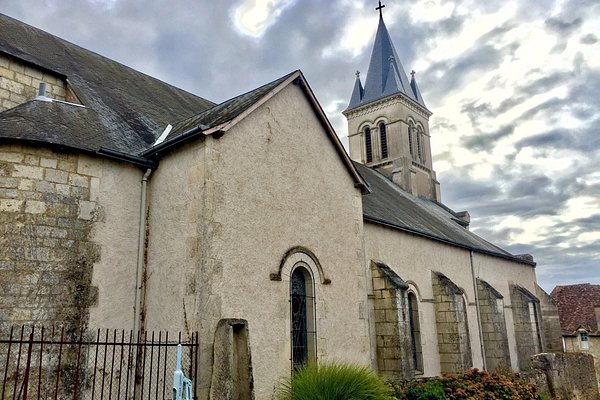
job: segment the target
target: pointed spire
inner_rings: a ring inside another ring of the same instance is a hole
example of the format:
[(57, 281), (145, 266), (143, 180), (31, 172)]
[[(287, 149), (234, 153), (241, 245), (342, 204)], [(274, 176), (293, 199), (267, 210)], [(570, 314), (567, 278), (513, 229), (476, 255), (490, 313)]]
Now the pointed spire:
[(411, 72), (411, 80), (410, 85), (415, 98), (419, 104), (425, 106), (424, 102), (419, 89), (415, 78), (416, 73), (413, 69)]
[[(357, 103), (351, 100), (347, 111), (360, 105), (363, 105), (397, 93), (401, 93), (405, 95), (425, 108), (425, 106), (419, 93), (413, 89), (397, 54), (382, 16), (381, 10), (384, 6), (380, 4), (377, 8), (380, 14), (378, 27), (369, 65), (367, 76), (364, 87), (362, 90), (361, 102)], [(353, 94), (353, 100), (356, 90), (356, 84)]]
[(357, 70), (355, 74), (356, 78), (355, 83), (350, 102), (348, 106), (348, 109), (350, 109), (358, 106), (362, 100), (363, 94), (364, 94), (364, 90), (360, 79), (360, 72)]

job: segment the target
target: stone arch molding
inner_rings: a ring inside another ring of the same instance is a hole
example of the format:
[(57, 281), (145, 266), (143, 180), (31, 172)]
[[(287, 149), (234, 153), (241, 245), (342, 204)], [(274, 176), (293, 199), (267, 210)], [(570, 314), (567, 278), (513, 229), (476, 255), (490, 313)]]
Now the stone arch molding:
[(284, 276), (288, 282), (294, 267), (299, 264), (306, 268), (312, 275), (315, 281), (319, 280), (322, 284), (327, 285), (331, 283), (331, 280), (327, 277), (325, 275), (322, 267), (316, 256), (308, 249), (300, 246), (296, 246), (288, 250), (282, 258), (277, 272), (270, 274), (270, 281), (282, 281)]

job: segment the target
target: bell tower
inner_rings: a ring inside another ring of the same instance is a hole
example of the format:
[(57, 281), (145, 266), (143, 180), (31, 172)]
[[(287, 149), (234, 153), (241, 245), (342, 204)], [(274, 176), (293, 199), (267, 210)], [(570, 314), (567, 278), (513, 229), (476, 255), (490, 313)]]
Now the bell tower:
[(384, 6), (379, 1), (379, 23), (364, 86), (361, 81), (360, 73), (356, 71), (356, 80), (348, 107), (343, 113), (348, 121), (350, 156), (354, 160), (376, 169), (406, 191), (418, 196), (440, 201), (440, 189), (432, 163), (429, 127), (429, 118), (432, 114), (426, 107), (416, 82), (415, 72), (411, 70), (411, 79), (409, 80), (397, 54), (383, 19), (382, 10)]

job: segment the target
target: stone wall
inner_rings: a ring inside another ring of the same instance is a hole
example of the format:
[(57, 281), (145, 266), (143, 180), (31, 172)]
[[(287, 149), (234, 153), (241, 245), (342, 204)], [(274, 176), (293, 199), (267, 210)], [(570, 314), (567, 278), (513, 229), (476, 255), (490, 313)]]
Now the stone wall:
[(541, 313), (541, 318), (542, 322), (541, 327), (544, 345), (544, 351), (556, 353), (563, 351), (562, 336), (562, 331), (560, 325), (558, 310), (552, 298), (538, 285), (536, 285), (536, 295), (540, 301), (539, 305)]
[(414, 376), (414, 368), (412, 360), (412, 345), (410, 340), (411, 336), (406, 291), (409, 287), (390, 268), (383, 264), (372, 262), (371, 266), (373, 286), (373, 296), (376, 342), (377, 364), (378, 372), (383, 376), (394, 379), (407, 378)]
[(440, 367), (442, 373), (449, 372), (463, 372), (472, 367), (472, 359), (468, 325), (466, 311), (466, 305), (463, 296), (464, 292), (449, 279), (444, 275), (438, 272), (432, 272), (432, 280), (435, 308), (435, 315), (437, 330), (438, 344), (440, 356)]
[(548, 398), (556, 400), (596, 400), (600, 399), (596, 377), (594, 370), (594, 361), (591, 355), (576, 353), (543, 353), (532, 356), (531, 363), (531, 369), (528, 373), (529, 378), (537, 385), (539, 390)]
[(76, 103), (78, 102), (74, 94), (69, 90), (65, 81), (62, 77), (49, 71), (45, 71), (16, 59), (6, 55), (0, 54), (0, 112), (31, 100), (37, 96), (40, 82), (46, 82), (46, 96), (54, 99)]
[(526, 371), (529, 369), (530, 359), (534, 354), (540, 353), (543, 349), (539, 319), (540, 312), (539, 307), (539, 301), (535, 296), (525, 289), (517, 285), (511, 285), (511, 299), (515, 334), (519, 364), (519, 370)]
[(86, 326), (90, 306), (96, 302), (97, 290), (91, 284), (93, 265), (99, 258), (100, 247), (91, 240), (92, 228), (95, 220), (102, 218), (103, 210), (96, 202), (99, 180), (96, 169), (86, 161), (86, 157), (44, 149), (14, 145), (0, 145), (0, 283), (2, 298), (0, 305), (0, 327), (5, 329), (12, 324), (35, 323), (48, 325), (63, 324), (70, 329), (76, 329)]
[(500, 367), (510, 367), (511, 364), (508, 343), (507, 331), (504, 314), (504, 305), (503, 296), (489, 284), (481, 279), (477, 279), (477, 285), (481, 323), (481, 327), (485, 352), (486, 366), (488, 370), (494, 370)]

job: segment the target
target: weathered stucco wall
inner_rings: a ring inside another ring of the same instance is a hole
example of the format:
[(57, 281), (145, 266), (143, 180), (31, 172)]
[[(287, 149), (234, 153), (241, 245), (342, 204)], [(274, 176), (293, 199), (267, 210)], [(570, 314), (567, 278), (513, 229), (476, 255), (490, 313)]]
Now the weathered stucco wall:
[[(365, 266), (362, 251), (362, 218), (361, 195), (299, 88), (291, 84), (218, 139), (207, 137), (178, 149), (176, 155), (166, 155), (151, 178), (147, 312), (149, 329), (199, 330), (201, 339), (200, 397), (207, 398), (212, 372), (212, 342), (219, 318), (246, 319), (252, 357), (256, 399), (269, 399), (277, 380), (290, 374), (289, 271), (283, 271), (280, 281), (271, 280), (271, 274), (276, 274), (287, 251), (299, 245), (313, 252), (322, 268), (323, 277), (316, 270), (313, 276), (316, 301), (317, 339), (316, 348), (318, 360), (343, 360), (369, 364), (370, 352), (366, 316)], [(331, 283), (323, 283), (324, 278), (330, 279)]]
[[(124, 178), (132, 168), (119, 166), (101, 159), (60, 151), (17, 145), (0, 145), (0, 282), (2, 289), (2, 301), (0, 305), (0, 323), (5, 327), (11, 324), (34, 323), (46, 325), (63, 324), (71, 331), (88, 326), (90, 314), (120, 315), (128, 305), (119, 292), (119, 282), (115, 282), (129, 268), (126, 264), (132, 253), (128, 251), (127, 237), (132, 233), (130, 222), (125, 216), (132, 199), (123, 194), (126, 190), (123, 185), (135, 186), (134, 182), (127, 182)], [(117, 232), (126, 237), (120, 242), (115, 241)], [(91, 319), (106, 328), (106, 320)], [(123, 327), (121, 319), (113, 327)]]
[(364, 307), (366, 300), (366, 280), (362, 249), (362, 215), (361, 194), (299, 88), (291, 84), (250, 115), (218, 141), (212, 142), (214, 151), (219, 156), (211, 159), (215, 180), (222, 185), (214, 213), (216, 229), (214, 253), (222, 262), (222, 312), (225, 317), (247, 319), (249, 327), (257, 399), (270, 398), (275, 381), (290, 374), (290, 351), (289, 271), (283, 271), (282, 281), (273, 281), (268, 278), (278, 270), (281, 260), (290, 248), (301, 246), (311, 251), (319, 261), (325, 277), (331, 279), (331, 284), (322, 284), (322, 277), (314, 276), (316, 304), (317, 357), (319, 361), (338, 360), (368, 364), (370, 359), (369, 341)]

